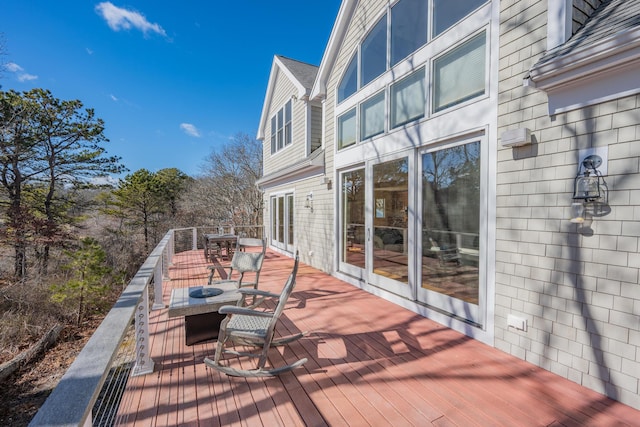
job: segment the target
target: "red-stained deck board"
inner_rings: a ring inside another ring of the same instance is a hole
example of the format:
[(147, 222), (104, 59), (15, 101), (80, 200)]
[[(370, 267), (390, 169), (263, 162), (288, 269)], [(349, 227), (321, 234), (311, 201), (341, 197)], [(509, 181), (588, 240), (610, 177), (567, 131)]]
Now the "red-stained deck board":
[[(640, 412), (528, 363), (465, 336), (301, 263), (296, 285), (277, 330), (277, 336), (311, 330), (309, 335), (291, 344), (270, 350), (269, 364), (279, 367), (305, 357), (309, 359), (303, 367), (275, 378), (232, 378), (205, 366), (202, 360), (215, 354), (215, 342), (185, 346), (184, 318), (167, 318), (166, 309), (152, 311), (150, 322), (150, 350), (155, 363), (155, 373), (131, 378), (119, 411), (118, 423), (139, 426), (185, 425), (196, 426), (385, 426), (517, 426), (640, 425)], [(164, 283), (163, 298), (167, 305), (173, 288), (195, 286), (206, 283), (208, 272), (202, 250), (176, 254), (169, 270), (171, 280)], [(259, 287), (278, 293), (291, 271), (293, 259), (267, 250)], [(254, 367), (256, 360), (232, 359), (225, 363), (249, 369)]]

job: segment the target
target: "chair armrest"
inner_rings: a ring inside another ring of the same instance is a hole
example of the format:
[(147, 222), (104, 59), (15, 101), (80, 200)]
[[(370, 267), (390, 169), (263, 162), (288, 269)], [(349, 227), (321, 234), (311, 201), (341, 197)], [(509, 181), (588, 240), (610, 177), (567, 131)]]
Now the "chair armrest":
[(275, 294), (267, 291), (257, 289), (249, 288), (239, 288), (238, 291), (239, 293), (247, 295), (278, 298), (280, 296), (279, 294)]
[(260, 317), (273, 317), (273, 313), (270, 312), (258, 311), (243, 307), (227, 305), (221, 307), (218, 312), (221, 314), (231, 314), (246, 315)]

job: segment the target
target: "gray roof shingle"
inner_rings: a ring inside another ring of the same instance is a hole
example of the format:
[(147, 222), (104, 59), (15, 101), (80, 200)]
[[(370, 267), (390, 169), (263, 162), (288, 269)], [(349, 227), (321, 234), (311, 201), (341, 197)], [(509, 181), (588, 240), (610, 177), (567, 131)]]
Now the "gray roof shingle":
[(278, 56), (279, 60), (283, 63), (300, 83), (307, 89), (311, 89), (313, 85), (318, 71), (318, 67), (310, 64), (295, 60), (279, 55)]
[(595, 42), (636, 27), (640, 26), (640, 0), (606, 0), (596, 9), (592, 15), (586, 22), (567, 42), (548, 52), (538, 61), (537, 65), (539, 65), (590, 45)]

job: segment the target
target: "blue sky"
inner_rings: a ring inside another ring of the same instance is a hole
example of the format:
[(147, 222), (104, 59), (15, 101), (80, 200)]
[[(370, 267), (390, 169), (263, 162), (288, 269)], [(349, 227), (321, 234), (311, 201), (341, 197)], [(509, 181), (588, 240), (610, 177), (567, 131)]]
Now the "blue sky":
[(65, 100), (79, 99), (105, 121), (108, 154), (122, 156), (122, 162), (131, 172), (143, 168), (154, 171), (164, 168), (175, 167), (190, 175), (198, 175), (208, 154), (222, 146), (240, 131), (255, 137), (273, 56), (277, 54), (319, 65), (340, 5), (340, 0), (283, 0), (268, 2), (255, 0), (162, 2), (148, 0), (98, 1), (76, 0), (3, 1), (0, 16), (0, 32), (6, 53), (0, 60), (5, 66), (0, 79), (3, 90), (25, 91), (38, 87), (50, 90), (55, 97)]

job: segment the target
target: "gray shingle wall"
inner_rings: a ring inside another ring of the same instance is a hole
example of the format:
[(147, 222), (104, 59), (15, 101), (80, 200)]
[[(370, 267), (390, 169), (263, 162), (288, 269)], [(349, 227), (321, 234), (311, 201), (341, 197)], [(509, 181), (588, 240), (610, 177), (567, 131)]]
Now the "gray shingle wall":
[[(526, 127), (532, 130), (534, 144), (519, 148), (499, 148), (497, 168), (497, 210), (495, 340), (496, 347), (636, 408), (640, 408), (640, 255), (638, 251), (640, 243), (640, 96), (633, 96), (549, 117), (546, 93), (522, 85), (526, 72), (544, 53), (546, 42), (546, 2), (532, 2), (524, 0), (503, 0), (501, 4), (500, 65), (498, 135), (509, 128)], [(608, 177), (610, 214), (593, 220), (589, 229), (568, 222), (573, 180), (577, 171), (578, 149), (591, 147), (608, 147)], [(525, 318), (529, 324), (526, 332), (507, 327), (508, 314)]]
[(575, 34), (578, 29), (586, 22), (589, 17), (593, 12), (603, 1), (601, 0), (573, 0), (572, 34)]

